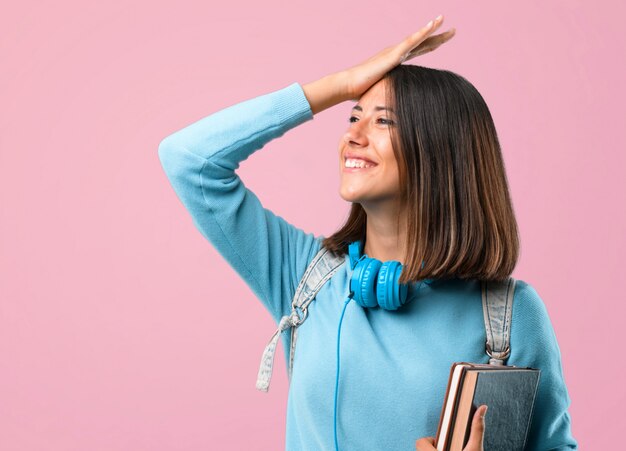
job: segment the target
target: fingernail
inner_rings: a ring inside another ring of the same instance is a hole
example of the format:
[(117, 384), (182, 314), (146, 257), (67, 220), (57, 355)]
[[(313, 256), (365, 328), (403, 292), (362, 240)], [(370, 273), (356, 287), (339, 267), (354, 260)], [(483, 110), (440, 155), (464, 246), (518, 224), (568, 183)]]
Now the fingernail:
[(426, 27), (429, 28), (433, 25), (433, 21), (431, 20), (427, 25)]
[(441, 20), (443, 16), (441, 15), (440, 15), (434, 20), (438, 21)]
[(482, 416), (483, 420), (487, 412), (488, 407), (486, 406), (483, 412)]

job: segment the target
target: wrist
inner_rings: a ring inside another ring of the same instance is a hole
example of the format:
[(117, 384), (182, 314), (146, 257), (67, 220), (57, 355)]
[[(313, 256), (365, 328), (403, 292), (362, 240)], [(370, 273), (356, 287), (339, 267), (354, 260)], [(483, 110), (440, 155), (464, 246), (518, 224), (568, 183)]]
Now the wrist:
[(337, 104), (350, 99), (349, 91), (347, 83), (348, 77), (344, 71), (327, 75), (315, 81), (306, 84), (302, 86), (305, 95), (311, 107), (313, 114), (320, 112)]

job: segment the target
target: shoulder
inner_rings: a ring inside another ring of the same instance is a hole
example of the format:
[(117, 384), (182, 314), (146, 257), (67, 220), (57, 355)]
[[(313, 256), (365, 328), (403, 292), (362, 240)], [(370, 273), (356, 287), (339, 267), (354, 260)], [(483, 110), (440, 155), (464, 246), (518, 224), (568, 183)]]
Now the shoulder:
[(323, 236), (318, 236), (312, 233), (307, 233), (307, 244), (300, 249), (291, 249), (292, 255), (296, 260), (297, 271), (299, 274), (297, 279), (299, 280), (316, 255), (322, 250), (322, 245)]
[(323, 250), (322, 243), (324, 236), (322, 235), (318, 235), (310, 234), (311, 242), (305, 251), (299, 253), (297, 257), (297, 264), (296, 262), (297, 272), (294, 282), (294, 289), (301, 280), (308, 267), (310, 266), (317, 255)]
[(347, 259), (347, 255), (338, 254), (331, 250), (323, 246), (324, 236), (320, 234), (320, 236), (315, 237), (315, 244), (311, 249), (307, 257), (303, 262), (302, 272), (310, 270), (314, 273), (315, 280), (320, 280), (332, 271), (335, 272), (341, 264), (345, 263)]
[(550, 321), (547, 309), (545, 304), (535, 288), (530, 284), (517, 278), (515, 285), (513, 308), (513, 316), (517, 321), (517, 325), (524, 325), (528, 327), (538, 327), (543, 324)]
[(324, 250), (322, 244), (324, 237), (325, 236), (319, 235), (314, 237), (314, 242), (309, 253), (309, 254), (306, 259), (306, 266), (307, 266), (311, 263), (314, 258)]
[(534, 287), (525, 281), (517, 279), (515, 288), (511, 324), (511, 346), (512, 352), (521, 357), (530, 358), (531, 354), (538, 353), (548, 353), (560, 355), (555, 333), (546, 305)]

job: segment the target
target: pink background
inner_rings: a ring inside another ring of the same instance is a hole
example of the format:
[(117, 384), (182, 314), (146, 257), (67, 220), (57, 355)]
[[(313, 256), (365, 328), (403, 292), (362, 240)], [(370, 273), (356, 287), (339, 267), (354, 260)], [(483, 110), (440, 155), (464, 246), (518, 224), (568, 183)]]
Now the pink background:
[[(407, 62), (455, 71), (470, 80), (486, 99), (498, 128), (522, 239), (521, 259), (513, 276), (531, 283), (545, 302), (559, 340), (570, 397), (574, 434), (584, 449), (613, 449), (622, 438), (626, 389), (620, 381), (626, 324), (624, 317), (625, 181), (624, 8), (622, 2), (532, 1), (512, 5), (508, 2), (306, 2), (272, 0), (261, 2), (32, 2), (6, 4), (0, 17), (0, 309), (0, 450), (118, 450), (283, 449), (287, 382), (281, 346), (270, 394), (263, 394), (254, 388), (261, 351), (274, 330), (273, 321), (243, 282), (195, 228), (160, 167), (156, 148), (165, 136), (225, 106), (299, 82), (303, 84), (358, 63), (408, 35), (442, 12), (445, 17), (442, 31), (455, 26), (458, 34), (437, 51)], [(303, 229), (327, 236), (341, 224), (349, 207), (338, 195), (337, 142), (347, 124), (349, 102), (325, 111), (245, 161), (238, 173), (266, 206)]]

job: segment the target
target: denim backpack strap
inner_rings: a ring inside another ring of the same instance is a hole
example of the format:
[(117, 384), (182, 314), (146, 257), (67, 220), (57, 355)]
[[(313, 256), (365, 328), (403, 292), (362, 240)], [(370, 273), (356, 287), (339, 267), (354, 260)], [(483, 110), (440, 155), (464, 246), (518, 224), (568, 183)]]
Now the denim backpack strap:
[(289, 380), (291, 380), (296, 342), (297, 340), (297, 328), (304, 320), (308, 313), (308, 307), (324, 284), (326, 283), (345, 262), (345, 256), (337, 256), (323, 247), (311, 262), (299, 284), (292, 302), (292, 311), (298, 312), (302, 312), (302, 319), (299, 324), (291, 329), (291, 334), (289, 358), (288, 370)]
[(489, 364), (496, 365), (504, 365), (506, 360), (510, 354), (510, 333), (515, 284), (516, 280), (512, 276), (503, 281), (494, 281), (482, 282), (482, 299), (484, 319), (486, 334), (486, 353), (490, 357)]
[(308, 266), (296, 290), (292, 303), (292, 309), (289, 315), (282, 316), (277, 329), (266, 346), (264, 350), (257, 378), (256, 389), (268, 392), (272, 374), (275, 351), (281, 333), (290, 328), (292, 332), (289, 359), (289, 378), (291, 373), (295, 343), (295, 337), (294, 332), (301, 323), (306, 319), (308, 312), (308, 306), (326, 281), (330, 278), (345, 261), (345, 257), (340, 257), (333, 254), (326, 249), (322, 247), (315, 256)]

